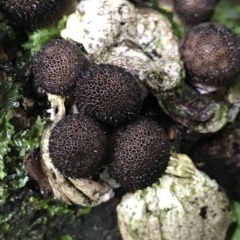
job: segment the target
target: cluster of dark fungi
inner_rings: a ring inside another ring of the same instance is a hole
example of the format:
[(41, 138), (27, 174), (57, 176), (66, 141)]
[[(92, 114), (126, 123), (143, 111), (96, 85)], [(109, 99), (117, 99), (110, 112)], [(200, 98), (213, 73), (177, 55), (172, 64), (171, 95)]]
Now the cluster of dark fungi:
[[(74, 99), (78, 112), (65, 115), (62, 119), (55, 124), (51, 131), (49, 142), (49, 151), (53, 164), (65, 177), (78, 178), (90, 178), (100, 170), (103, 165), (109, 164), (112, 177), (122, 186), (128, 190), (142, 189), (154, 183), (162, 175), (166, 168), (170, 157), (170, 149), (167, 136), (162, 126), (150, 119), (140, 116), (144, 95), (136, 77), (125, 69), (114, 65), (106, 64), (94, 64), (80, 49), (76, 44), (62, 39), (56, 39), (44, 46), (36, 55), (33, 62), (34, 86), (35, 90)], [(187, 28), (187, 33), (180, 49), (181, 57), (185, 67), (187, 75), (186, 81), (203, 93), (208, 93), (229, 86), (240, 73), (240, 39), (231, 29), (215, 23), (209, 22), (212, 16), (218, 0), (173, 0), (174, 10), (182, 22)], [(15, 24), (31, 31), (56, 25), (63, 15), (68, 13), (77, 1), (73, 0), (53, 0), (49, 1), (27, 0), (0, 1), (0, 10)]]
[(40, 88), (49, 93), (61, 96), (66, 96), (74, 98), (79, 113), (65, 115), (51, 130), (49, 141), (49, 153), (53, 164), (63, 176), (73, 178), (89, 178), (96, 174), (103, 165), (109, 164), (112, 177), (123, 187), (128, 190), (135, 190), (145, 188), (156, 182), (164, 172), (167, 167), (170, 155), (170, 149), (167, 135), (163, 127), (153, 120), (140, 116), (143, 100), (142, 92), (137, 79), (129, 72), (118, 66), (107, 64), (93, 64), (75, 44), (63, 39), (58, 39), (50, 42), (41, 49), (36, 55), (33, 62), (34, 88)]

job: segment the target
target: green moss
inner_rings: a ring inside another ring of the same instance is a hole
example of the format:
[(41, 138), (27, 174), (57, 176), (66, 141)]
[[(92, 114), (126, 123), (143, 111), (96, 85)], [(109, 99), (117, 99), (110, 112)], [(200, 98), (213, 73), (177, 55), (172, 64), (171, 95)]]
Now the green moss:
[(68, 225), (74, 224), (77, 218), (83, 214), (87, 214), (90, 210), (89, 208), (78, 208), (61, 203), (61, 202), (48, 199), (43, 199), (41, 195), (27, 188), (23, 188), (15, 192), (18, 194), (9, 197), (7, 202), (3, 206), (0, 210), (0, 229), (3, 231), (0, 231), (0, 239), (15, 239), (18, 235), (18, 239), (35, 240), (51, 239), (52, 240), (67, 239), (71, 239), (71, 236), (61, 234), (62, 230)]
[(29, 38), (27, 42), (23, 44), (24, 49), (26, 50), (30, 50), (32, 52), (30, 53), (35, 53), (40, 50), (41, 47), (53, 39), (59, 37), (60, 35), (61, 30), (64, 29), (67, 19), (67, 18), (65, 15), (59, 22), (57, 27), (56, 28), (48, 29), (42, 29), (35, 32), (29, 36)]
[(22, 164), (22, 159), (25, 154), (32, 149), (39, 146), (39, 140), (41, 136), (45, 123), (40, 117), (37, 118), (35, 124), (33, 124), (31, 129), (28, 129), (17, 132), (12, 122), (14, 112), (19, 106), (19, 94), (20, 84), (16, 82), (16, 75), (14, 74), (11, 76), (7, 76), (1, 79), (0, 90), (1, 97), (0, 116), (0, 181), (0, 206), (4, 203), (6, 199), (9, 195), (9, 192), (22, 187), (26, 184), (28, 178)]
[(16, 36), (13, 30), (9, 25), (7, 21), (4, 19), (4, 15), (0, 12), (0, 43), (8, 41), (13, 41), (16, 37)]
[(238, 202), (233, 202), (232, 206), (233, 218), (233, 222), (235, 222), (237, 226), (236, 227), (234, 232), (231, 238), (231, 240), (239, 240), (240, 238), (240, 203)]
[(86, 207), (84, 208), (80, 208), (77, 213), (78, 218), (79, 217), (83, 215), (85, 215), (89, 213), (90, 213), (92, 208), (90, 207)]
[(75, 216), (74, 212), (77, 211), (72, 207), (59, 202), (45, 199), (42, 199), (41, 195), (25, 187), (26, 188), (18, 189), (13, 195), (9, 197), (7, 202), (4, 204), (0, 210), (0, 239), (9, 239), (9, 240), (18, 238), (16, 239), (32, 240), (55, 239), (62, 239), (62, 237), (68, 237), (59, 235), (59, 233), (65, 226), (65, 225), (73, 223), (75, 220)]
[[(53, 38), (59, 37), (60, 32), (66, 21), (66, 17), (64, 17), (57, 28), (50, 31), (45, 29), (37, 32), (30, 36), (28, 41), (25, 45), (25, 33), (16, 33), (0, 13), (0, 51), (9, 56), (6, 60), (6, 64), (11, 66), (11, 72), (6, 72), (0, 68), (0, 162), (0, 239), (17, 239), (31, 240), (54, 239), (70, 240), (72, 236), (60, 234), (65, 225), (70, 224), (78, 217), (89, 213), (92, 208), (76, 208), (51, 199), (44, 199), (41, 195), (36, 182), (30, 179), (23, 166), (23, 159), (25, 155), (35, 148), (39, 147), (41, 135), (45, 127), (45, 121), (38, 116), (29, 114), (28, 110), (24, 108), (21, 103), (22, 99), (32, 101), (33, 105), (39, 100), (34, 98), (29, 100), (28, 97), (29, 93), (26, 94), (22, 85), (31, 83), (30, 74), (30, 66), (32, 56), (40, 47)], [(22, 124), (17, 123), (23, 119), (14, 116), (20, 111), (24, 113), (24, 122), (31, 123), (27, 128)], [(27, 91), (32, 91), (28, 87)], [(32, 189), (28, 188), (30, 184)], [(23, 43), (24, 49), (22, 47)]]
[(174, 21), (173, 18), (173, 10), (169, 8), (165, 8), (161, 7), (161, 6), (157, 1), (151, 0), (153, 1), (149, 1), (148, 5), (152, 8), (154, 9), (165, 16), (168, 19), (172, 26), (173, 31), (175, 35), (176, 36), (180, 39), (183, 39), (185, 35), (185, 29), (183, 25)]
[[(0, 150), (0, 176), (2, 180), (0, 183), (0, 205), (4, 203), (6, 199), (9, 195), (9, 191), (13, 191), (19, 188), (23, 188), (28, 180), (28, 178), (22, 164), (22, 159), (25, 154), (34, 148), (39, 146), (40, 139), (44, 126), (45, 122), (38, 118), (35, 123), (31, 129), (15, 133), (14, 127), (10, 122), (12, 115), (13, 110), (9, 110), (7, 114), (0, 118), (0, 139), (1, 143)], [(9, 186), (9, 181), (12, 183)]]
[(236, 33), (240, 35), (240, 5), (233, 6), (233, 4), (228, 0), (223, 0), (225, 1), (220, 1), (215, 10), (214, 16), (212, 17), (212, 21), (215, 22), (219, 22), (217, 23), (223, 24), (235, 31)]
[[(72, 209), (71, 211), (68, 205), (60, 203), (60, 202), (53, 201), (49, 199), (40, 199), (33, 197), (32, 196), (29, 200), (29, 201), (34, 209), (37, 210), (46, 210), (50, 216), (58, 215), (62, 215), (66, 214), (73, 213)], [(84, 210), (83, 208), (82, 210)]]
[(64, 235), (66, 236), (62, 236), (60, 240), (72, 240), (73, 238), (69, 235)]
[[(1, 143), (0, 148), (0, 179), (3, 179), (6, 175), (4, 164), (4, 160), (3, 162), (4, 156), (5, 156), (10, 152), (10, 148), (9, 146), (11, 143), (11, 137), (13, 130), (14, 132), (13, 127), (9, 122), (9, 121), (11, 118), (11, 113), (8, 113), (8, 114), (1, 118), (0, 121), (0, 139)], [(1, 193), (0, 191), (0, 195), (1, 197)]]

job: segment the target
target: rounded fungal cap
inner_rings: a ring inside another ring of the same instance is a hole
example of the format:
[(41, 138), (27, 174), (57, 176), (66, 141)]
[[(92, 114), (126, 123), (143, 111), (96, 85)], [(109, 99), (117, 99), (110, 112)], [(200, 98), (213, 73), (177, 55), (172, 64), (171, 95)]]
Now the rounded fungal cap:
[(79, 111), (84, 110), (86, 114), (93, 116), (103, 122), (115, 125), (126, 122), (133, 118), (140, 110), (142, 103), (142, 96), (141, 89), (136, 79), (127, 71), (120, 67), (108, 64), (101, 64), (93, 66), (83, 73), (80, 81), (78, 81), (76, 89), (76, 98)]
[(181, 48), (181, 53), (189, 78), (190, 82), (200, 88), (215, 87), (216, 89), (230, 84), (233, 79), (240, 73), (240, 39), (237, 34), (230, 29), (224, 26), (209, 22), (198, 25), (190, 30), (185, 39)]
[(46, 27), (51, 27), (58, 22), (61, 18), (63, 14), (68, 14), (73, 5), (74, 0), (41, 0), (42, 1), (36, 0), (8, 0), (6, 1), (0, 1), (0, 9), (5, 13), (7, 17), (13, 20), (15, 24), (24, 26), (26, 28), (32, 31)]
[(114, 136), (112, 153), (111, 172), (113, 178), (123, 187), (128, 190), (132, 191), (145, 188), (156, 182), (166, 170), (170, 156), (170, 145), (166, 133), (163, 128), (154, 121), (143, 118), (126, 126), (121, 128)]
[(70, 177), (76, 179), (89, 177), (95, 174), (99, 169), (102, 165), (105, 159), (107, 151), (107, 140), (106, 133), (102, 129), (99, 123), (92, 118), (77, 114), (73, 115), (67, 115), (62, 118), (50, 132), (49, 143), (49, 152), (52, 162), (56, 169), (58, 169), (61, 174), (66, 177)]
[(47, 92), (58, 95), (66, 95), (71, 93), (82, 71), (85, 71), (91, 64), (90, 60), (86, 57), (76, 45), (66, 40), (61, 39), (53, 40), (44, 46), (36, 55), (33, 62), (33, 73), (35, 78), (34, 80), (35, 88), (40, 87)]
[(219, 0), (173, 0), (174, 8), (174, 10), (179, 17), (183, 23), (189, 27), (191, 27), (210, 20), (214, 12), (215, 7), (218, 1)]

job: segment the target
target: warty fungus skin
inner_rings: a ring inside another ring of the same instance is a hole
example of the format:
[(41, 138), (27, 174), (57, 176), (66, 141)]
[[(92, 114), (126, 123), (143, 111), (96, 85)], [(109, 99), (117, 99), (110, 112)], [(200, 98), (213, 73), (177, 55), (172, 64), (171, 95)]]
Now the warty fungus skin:
[(116, 180), (121, 186), (127, 190), (132, 191), (145, 188), (156, 182), (163, 174), (167, 167), (170, 156), (170, 145), (165, 130), (154, 121), (146, 118), (143, 118), (133, 122), (128, 125), (121, 128), (115, 133), (112, 142), (113, 146), (111, 156), (111, 172), (112, 178)]
[(224, 26), (215, 23), (208, 22), (199, 25), (191, 29), (186, 36), (181, 49), (182, 60), (185, 64), (186, 70), (189, 76), (189, 82), (197, 87), (201, 93), (211, 92), (225, 86), (229, 86), (233, 80), (237, 77), (240, 72), (240, 39), (238, 35), (230, 29)]
[(51, 160), (55, 168), (65, 177), (69, 177), (73, 179), (88, 178), (94, 175), (98, 171), (106, 157), (107, 149), (107, 138), (106, 134), (98, 122), (93, 119), (89, 117), (78, 114), (64, 116), (50, 131), (49, 144), (49, 151)]
[(70, 13), (75, 3), (75, 0), (40, 0), (42, 1), (36, 0), (10, 0), (4, 1), (4, 0), (0, 2), (0, 8), (6, 15), (10, 19), (17, 25), (21, 25), (28, 30), (33, 31), (43, 28), (51, 27), (55, 25), (61, 18), (65, 14)]
[(188, 27), (192, 27), (201, 23), (205, 22), (210, 21), (211, 18), (214, 12), (215, 7), (218, 1), (219, 0), (173, 0), (174, 10), (182, 22)]
[(77, 82), (75, 94), (77, 103), (77, 107), (80, 112), (84, 111), (88, 115), (92, 116), (101, 121), (113, 125), (118, 125), (127, 122), (140, 112), (142, 104), (142, 94), (141, 89), (136, 79), (132, 75), (132, 74), (120, 67), (109, 64), (99, 64), (91, 67), (81, 75), (81, 79)]
[(33, 69), (35, 89), (39, 87), (43, 89), (48, 93), (54, 94), (56, 95), (65, 96), (72, 93), (72, 91), (81, 73), (91, 66), (91, 62), (81, 51), (77, 46), (69, 41), (61, 39), (53, 40), (44, 46), (36, 55), (33, 61)]

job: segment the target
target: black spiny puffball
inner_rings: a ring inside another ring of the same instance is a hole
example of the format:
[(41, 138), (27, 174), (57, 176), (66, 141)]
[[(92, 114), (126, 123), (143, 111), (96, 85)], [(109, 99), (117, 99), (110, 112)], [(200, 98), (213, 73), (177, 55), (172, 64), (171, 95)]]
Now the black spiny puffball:
[(7, 17), (11, 19), (15, 24), (20, 25), (31, 31), (34, 31), (46, 27), (51, 27), (57, 23), (61, 18), (64, 14), (68, 14), (73, 5), (74, 0), (40, 0), (42, 1), (36, 0), (0, 0), (0, 9), (5, 13)]
[(128, 190), (132, 191), (145, 188), (153, 184), (159, 179), (166, 169), (170, 158), (170, 145), (166, 134), (163, 128), (154, 121), (144, 118), (131, 123), (130, 124), (119, 129), (114, 136), (113, 143), (113, 149), (111, 155), (111, 173), (113, 178), (123, 187)]
[(186, 36), (181, 49), (182, 60), (184, 61), (187, 72), (189, 76), (189, 81), (198, 88), (208, 92), (213, 91), (224, 86), (228, 86), (231, 82), (240, 72), (240, 39), (237, 34), (227, 27), (215, 23), (207, 22), (209, 23), (204, 23), (192, 28)]
[(115, 125), (129, 121), (139, 112), (142, 104), (142, 96), (141, 89), (136, 79), (127, 71), (120, 67), (108, 64), (99, 64), (91, 67), (81, 75), (81, 80), (77, 82), (76, 90), (75, 94), (79, 111), (85, 111), (86, 114), (90, 115), (103, 122)]
[(85, 71), (91, 64), (90, 60), (86, 57), (76, 45), (66, 40), (61, 39), (53, 40), (44, 46), (36, 55), (33, 62), (33, 67), (34, 81), (35, 87), (40, 87), (47, 92), (54, 94), (63, 96), (67, 95), (71, 93), (82, 71)]
[(174, 8), (174, 10), (177, 14), (181, 20), (186, 26), (191, 27), (210, 20), (214, 12), (215, 7), (218, 1), (219, 0), (173, 0)]
[(67, 115), (62, 118), (50, 132), (49, 145), (49, 149), (50, 157), (55, 168), (59, 170), (62, 175), (66, 177), (77, 178), (85, 178), (89, 177), (93, 175), (98, 171), (106, 157), (107, 149), (107, 139), (106, 134), (101, 127), (101, 125), (92, 118), (77, 114)]

